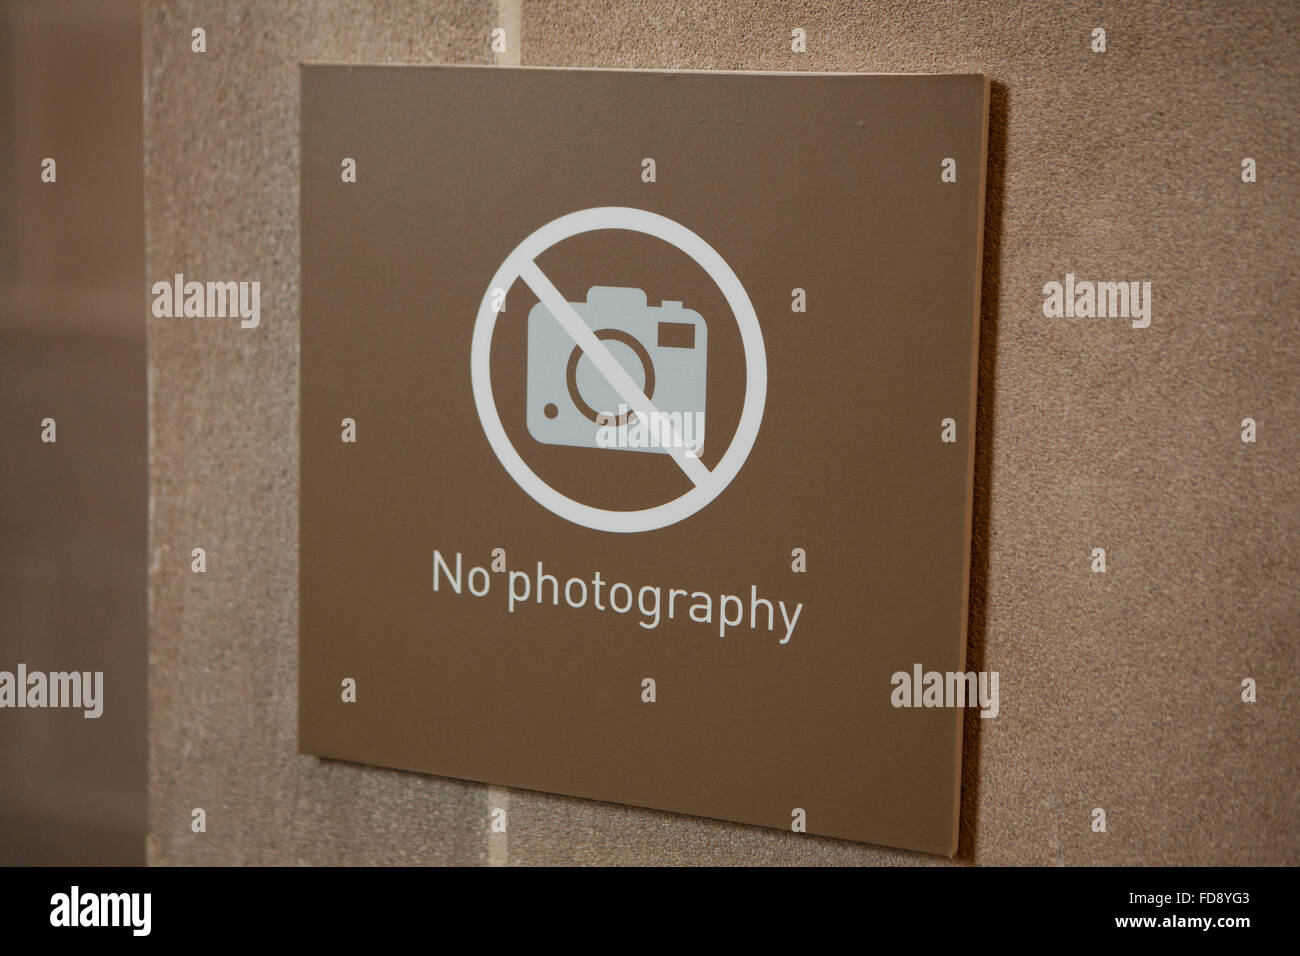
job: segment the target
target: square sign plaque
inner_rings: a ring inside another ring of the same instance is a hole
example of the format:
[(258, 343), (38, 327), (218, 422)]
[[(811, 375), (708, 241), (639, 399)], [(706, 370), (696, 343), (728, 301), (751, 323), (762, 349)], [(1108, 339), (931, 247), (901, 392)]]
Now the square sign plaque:
[(720, 73), (320, 65), (302, 69), (301, 280), (300, 749), (309, 754), (731, 820), (951, 855), (957, 846), (963, 706), (996, 707), (996, 688), (964, 672), (988, 82), (981, 76)]

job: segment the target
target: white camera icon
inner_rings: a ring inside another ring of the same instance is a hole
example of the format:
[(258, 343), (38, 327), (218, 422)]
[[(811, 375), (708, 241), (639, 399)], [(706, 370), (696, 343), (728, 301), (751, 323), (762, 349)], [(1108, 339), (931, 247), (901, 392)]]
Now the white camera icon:
[(675, 445), (696, 457), (703, 451), (707, 364), (707, 327), (701, 315), (672, 300), (650, 308), (644, 291), (634, 288), (595, 286), (588, 290), (586, 302), (569, 303), (651, 401), (658, 415), (642, 416), (632, 411), (550, 311), (540, 302), (529, 312), (527, 334), (526, 420), (529, 432), (539, 443), (669, 453)]

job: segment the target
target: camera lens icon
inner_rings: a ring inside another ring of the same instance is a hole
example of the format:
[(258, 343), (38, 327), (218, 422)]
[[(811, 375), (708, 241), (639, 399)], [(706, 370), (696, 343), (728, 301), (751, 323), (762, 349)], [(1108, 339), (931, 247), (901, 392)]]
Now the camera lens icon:
[(546, 444), (667, 453), (675, 446), (697, 457), (703, 449), (707, 366), (707, 326), (699, 313), (684, 308), (681, 302), (665, 301), (658, 307), (648, 307), (646, 292), (635, 288), (597, 286), (589, 288), (586, 302), (569, 303), (656, 408), (653, 414), (641, 415), (631, 409), (542, 302), (535, 305), (528, 315), (527, 346), (526, 418), (529, 432), (535, 440)]

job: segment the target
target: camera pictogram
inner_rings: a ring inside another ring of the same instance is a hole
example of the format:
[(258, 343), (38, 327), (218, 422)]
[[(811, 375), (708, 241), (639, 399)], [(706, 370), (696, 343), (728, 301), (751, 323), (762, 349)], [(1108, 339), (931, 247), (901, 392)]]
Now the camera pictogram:
[(703, 448), (707, 385), (707, 327), (700, 313), (684, 308), (682, 302), (665, 300), (659, 307), (648, 306), (646, 292), (636, 288), (597, 286), (589, 288), (586, 301), (569, 303), (657, 409), (645, 415), (632, 411), (542, 301), (529, 312), (527, 335), (527, 427), (534, 440), (548, 444), (666, 453), (675, 445), (698, 457)]
[[(662, 215), (629, 207), (594, 207), (562, 215), (528, 234), (506, 257), (492, 277), (479, 304), (470, 349), (471, 382), (475, 404), (487, 440), (505, 469), (526, 493), (557, 516), (592, 529), (618, 533), (636, 533), (663, 528), (693, 515), (719, 495), (740, 471), (758, 435), (766, 399), (768, 363), (756, 311), (736, 273), (713, 247), (690, 229)], [(706, 464), (697, 452), (703, 443), (708, 344), (706, 324), (700, 314), (673, 300), (651, 308), (641, 288), (590, 286), (586, 302), (569, 302), (538, 264), (537, 257), (570, 237), (603, 230), (636, 232), (656, 238), (683, 252), (715, 283), (738, 326), (744, 362), (744, 397), (739, 421), (716, 462)], [(543, 444), (662, 451), (691, 485), (678, 496), (653, 506), (623, 510), (595, 507), (547, 483), (522, 456), (502, 421), (492, 384), (492, 342), (505, 294), (519, 280), (536, 296), (538, 305), (528, 313), (525, 384), (526, 424), (530, 437)]]

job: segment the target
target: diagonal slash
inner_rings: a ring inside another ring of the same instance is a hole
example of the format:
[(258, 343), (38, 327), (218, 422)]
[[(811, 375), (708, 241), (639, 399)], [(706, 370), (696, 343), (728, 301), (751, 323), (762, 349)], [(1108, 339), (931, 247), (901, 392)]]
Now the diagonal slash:
[(570, 336), (628, 407), (642, 416), (655, 416), (646, 421), (658, 420), (670, 432), (667, 450), (688, 478), (697, 486), (709, 479), (711, 472), (701, 461), (687, 450), (669, 419), (661, 415), (656, 407), (578, 314), (535, 262), (531, 259), (519, 269), (519, 275)]

